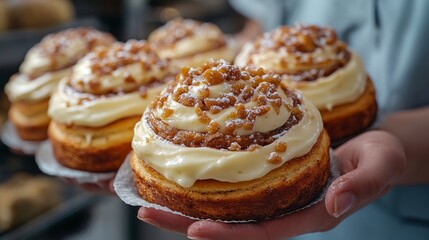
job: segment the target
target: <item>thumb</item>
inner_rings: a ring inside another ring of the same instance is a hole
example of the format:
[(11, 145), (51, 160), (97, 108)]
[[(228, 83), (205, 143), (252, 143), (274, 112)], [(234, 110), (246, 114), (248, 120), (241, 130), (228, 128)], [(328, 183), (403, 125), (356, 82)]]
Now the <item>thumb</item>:
[(397, 138), (388, 133), (380, 131), (374, 131), (362, 135), (348, 142), (339, 148), (335, 153), (338, 158), (338, 163), (340, 171), (343, 175), (334, 181), (328, 190), (325, 202), (328, 213), (337, 218), (364, 206), (376, 199), (386, 192), (394, 181), (404, 173), (405, 169), (405, 156), (403, 147)]

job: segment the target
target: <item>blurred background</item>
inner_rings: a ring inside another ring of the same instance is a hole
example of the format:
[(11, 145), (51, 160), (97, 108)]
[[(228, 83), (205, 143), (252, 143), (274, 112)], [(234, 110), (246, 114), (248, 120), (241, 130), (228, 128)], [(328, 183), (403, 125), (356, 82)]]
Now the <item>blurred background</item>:
[[(113, 195), (85, 191), (76, 186), (67, 184), (63, 181), (45, 176), (39, 171), (33, 157), (14, 153), (1, 143), (0, 148), (0, 239), (84, 239), (188, 239), (184, 236), (162, 231), (136, 219), (138, 208), (128, 206)], [(215, 23), (226, 33), (231, 34), (238, 32), (243, 26), (245, 19), (232, 9), (226, 0), (90, 0), (0, 0), (0, 83), (2, 89), (12, 74), (16, 73), (27, 51), (49, 33), (72, 27), (89, 26), (112, 33), (116, 38), (122, 41), (129, 39), (144, 39), (156, 28), (177, 17), (188, 18)], [(9, 104), (1, 90), (0, 114), (0, 125), (4, 124)]]

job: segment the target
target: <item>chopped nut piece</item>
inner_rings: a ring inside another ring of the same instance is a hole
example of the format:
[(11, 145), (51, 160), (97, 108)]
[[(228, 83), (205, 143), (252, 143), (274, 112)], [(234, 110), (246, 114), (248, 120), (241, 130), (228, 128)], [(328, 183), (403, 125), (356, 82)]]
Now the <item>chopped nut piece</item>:
[(209, 134), (213, 134), (219, 131), (220, 127), (220, 124), (217, 122), (212, 120), (212, 122), (211, 120), (207, 127), (207, 131)]
[(237, 151), (241, 150), (241, 148), (240, 144), (239, 144), (236, 142), (232, 142), (230, 146), (229, 145), (228, 150), (233, 151)]
[(270, 152), (269, 158), (268, 156), (267, 162), (271, 164), (278, 164), (282, 162), (282, 158), (278, 153), (274, 152), (272, 152), (271, 154)]
[(263, 146), (261, 146), (257, 144), (253, 144), (251, 145), (246, 149), (249, 151), (254, 151), (261, 148)]
[(287, 149), (287, 144), (286, 142), (278, 141), (280, 142), (276, 143), (275, 147), (275, 151), (281, 153), (286, 151)]
[(195, 108), (195, 112), (197, 116), (200, 121), (201, 122), (207, 124), (212, 120), (207, 116), (207, 113), (202, 110), (200, 109), (202, 108), (196, 107)]
[(162, 119), (166, 119), (170, 117), (174, 112), (174, 110), (169, 108), (164, 108), (161, 116)]

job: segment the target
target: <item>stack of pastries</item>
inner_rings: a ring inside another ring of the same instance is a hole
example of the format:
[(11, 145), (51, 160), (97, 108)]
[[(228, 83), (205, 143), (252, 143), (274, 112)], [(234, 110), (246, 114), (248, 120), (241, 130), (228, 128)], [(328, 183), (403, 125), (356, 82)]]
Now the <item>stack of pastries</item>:
[(240, 68), (222, 60), (217, 61), (211, 60), (197, 68), (183, 67), (175, 82), (167, 87), (145, 111), (140, 121), (136, 124), (132, 143), (131, 166), (138, 192), (143, 199), (193, 217), (226, 220), (261, 220), (278, 216), (307, 204), (322, 190), (329, 176), (329, 154), (330, 140), (324, 128), (320, 114), (315, 106), (298, 92), (281, 83), (281, 78), (278, 74), (266, 73), (262, 68), (246, 67)]
[(70, 168), (94, 172), (104, 172), (117, 170), (131, 149), (131, 143), (134, 125), (139, 119), (145, 108), (166, 83), (173, 78), (170, 73), (170, 68), (167, 60), (160, 59), (152, 45), (145, 41), (130, 40), (125, 43), (116, 43), (108, 47), (100, 47), (88, 54), (75, 65), (70, 76), (62, 80), (57, 90), (51, 99), (48, 112), (52, 120), (50, 124), (48, 134), (53, 146), (55, 158), (63, 165)]
[(24, 140), (43, 140), (47, 138), (47, 130), (50, 120), (47, 114), (49, 100), (52, 92), (55, 90), (60, 79), (70, 74), (72, 68), (80, 58), (93, 49), (98, 46), (107, 46), (113, 43), (115, 40), (110, 34), (101, 32), (90, 28), (77, 28), (67, 30), (46, 36), (41, 42), (29, 50), (17, 74), (13, 75), (5, 88), (6, 93), (11, 103), (8, 117), (16, 129), (19, 137)]
[(256, 65), (281, 75), (283, 80), (290, 86), (301, 91), (305, 97), (313, 102), (321, 112), (324, 124), (333, 141), (348, 137), (370, 126), (375, 119), (377, 108), (374, 86), (366, 72), (363, 64), (358, 55), (347, 47), (345, 43), (338, 39), (334, 30), (327, 28), (311, 25), (307, 26), (297, 25), (292, 27), (284, 26), (264, 34), (253, 42), (246, 44), (236, 58), (235, 63), (240, 66)]
[(169, 22), (165, 25), (155, 30), (149, 36), (147, 40), (155, 44), (160, 57), (171, 59), (172, 63), (176, 65), (178, 69), (183, 66), (189, 66), (194, 67), (202, 65), (207, 60), (210, 58), (217, 59), (224, 59), (232, 62), (238, 50), (236, 45), (232, 38), (227, 37), (215, 24), (199, 22), (198, 21), (187, 19), (177, 19)]

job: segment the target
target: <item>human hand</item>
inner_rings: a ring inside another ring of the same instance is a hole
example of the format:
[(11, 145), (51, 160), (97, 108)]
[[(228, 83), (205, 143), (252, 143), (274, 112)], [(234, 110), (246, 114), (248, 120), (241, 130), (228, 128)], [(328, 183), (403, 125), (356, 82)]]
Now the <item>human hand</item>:
[(388, 190), (390, 186), (396, 183), (405, 171), (405, 154), (401, 142), (391, 134), (381, 131), (372, 131), (363, 134), (349, 141), (337, 149), (335, 151), (341, 176), (332, 183), (327, 192), (324, 200), (310, 207), (284, 217), (256, 223), (242, 224), (230, 224), (206, 220), (196, 221), (169, 213), (147, 208), (140, 208), (137, 218), (161, 228), (186, 234), (192, 239), (278, 239), (282, 237), (291, 237), (312, 232), (326, 231), (333, 228), (349, 215), (378, 198)]

